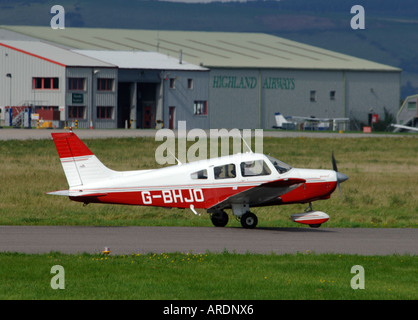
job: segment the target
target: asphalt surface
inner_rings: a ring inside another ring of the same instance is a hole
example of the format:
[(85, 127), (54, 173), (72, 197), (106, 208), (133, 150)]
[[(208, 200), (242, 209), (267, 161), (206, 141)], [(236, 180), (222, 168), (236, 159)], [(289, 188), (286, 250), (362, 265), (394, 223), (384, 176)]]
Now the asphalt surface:
[(54, 251), (73, 254), (80, 253), (101, 253), (105, 247), (109, 248), (112, 254), (117, 254), (177, 252), (189, 253), (220, 252), (225, 251), (239, 253), (281, 254), (288, 253), (334, 253), (367, 255), (418, 254), (418, 229), (332, 228), (258, 228), (251, 230), (240, 228), (192, 227), (94, 227), (72, 226), (0, 226), (0, 252), (47, 253)]
[[(406, 135), (394, 134), (376, 134), (372, 133), (368, 134), (360, 133), (340, 133), (300, 131), (265, 130), (263, 132), (263, 137), (295, 137), (318, 138), (360, 138), (375, 137), (388, 138), (411, 137), (418, 137), (418, 134), (410, 134)], [(110, 129), (106, 130), (98, 129), (73, 129), (80, 139), (86, 139), (107, 138), (118, 137), (122, 138), (127, 137), (150, 137), (154, 138), (156, 133), (159, 130), (149, 129), (137, 129), (133, 130), (129, 129)], [(68, 130), (42, 129), (16, 129), (2, 128), (0, 131), (0, 140), (17, 140), (40, 139), (51, 139), (51, 132), (68, 132)], [(210, 136), (210, 132), (206, 130), (208, 138)], [(252, 130), (252, 134), (254, 134), (254, 130)]]
[[(258, 228), (254, 230), (248, 230), (241, 228), (189, 227), (85, 227), (63, 226), (0, 226), (0, 252), (46, 253), (57, 250), (63, 253), (99, 253), (109, 246), (112, 254), (179, 252), (202, 253), (207, 251), (214, 252), (226, 251), (240, 253), (275, 253), (279, 254), (303, 252), (355, 254), (366, 255), (418, 254), (418, 229), (401, 229), (321, 228), (317, 229), (299, 228)], [(406, 137), (402, 135), (382, 134), (298, 132), (277, 131), (263, 131), (263, 137), (311, 137), (322, 138), (395, 137)], [(118, 137), (155, 137), (156, 130), (74, 130), (81, 139), (88, 139)], [(68, 130), (26, 129), (0, 129), (0, 140), (51, 139), (51, 132), (68, 132)], [(418, 135), (407, 135), (414, 138)]]

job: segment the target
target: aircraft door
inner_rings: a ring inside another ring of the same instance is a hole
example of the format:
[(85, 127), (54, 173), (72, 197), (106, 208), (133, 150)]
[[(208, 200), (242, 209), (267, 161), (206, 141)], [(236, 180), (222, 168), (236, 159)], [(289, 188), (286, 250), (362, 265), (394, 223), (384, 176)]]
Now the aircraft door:
[(216, 194), (218, 201), (222, 201), (234, 194), (235, 194), (237, 189), (238, 189), (237, 185), (233, 184), (233, 182), (238, 182), (237, 179), (236, 166), (234, 163), (222, 164), (224, 165), (215, 166), (213, 169), (214, 179), (215, 183), (222, 185), (222, 187), (216, 188)]

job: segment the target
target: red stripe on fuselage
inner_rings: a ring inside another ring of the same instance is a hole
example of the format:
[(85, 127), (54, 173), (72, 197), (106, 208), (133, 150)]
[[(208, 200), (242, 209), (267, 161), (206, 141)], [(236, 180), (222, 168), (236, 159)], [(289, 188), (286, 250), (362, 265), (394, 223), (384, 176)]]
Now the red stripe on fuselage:
[(252, 188), (255, 186), (243, 186), (241, 187), (205, 188), (171, 189), (146, 191), (118, 192), (109, 192), (104, 196), (97, 197), (93, 196), (82, 196), (70, 197), (70, 200), (87, 203), (98, 203), (119, 204), (130, 205), (151, 206), (166, 207), (189, 208), (191, 204), (196, 208), (209, 208), (233, 195)]
[[(144, 191), (118, 191), (102, 189), (105, 194), (99, 197), (91, 196), (84, 196), (70, 197), (70, 200), (87, 203), (101, 203), (148, 206), (188, 208), (192, 205), (196, 208), (209, 208), (240, 192), (256, 187), (252, 186), (222, 187), (200, 188), (199, 187), (185, 188), (180, 186), (168, 189)], [(328, 199), (337, 186), (335, 181), (325, 182), (305, 183), (293, 190), (277, 198), (277, 201), (270, 201), (265, 205), (278, 205), (283, 204), (306, 203), (323, 199)], [(262, 204), (256, 206), (262, 206)]]

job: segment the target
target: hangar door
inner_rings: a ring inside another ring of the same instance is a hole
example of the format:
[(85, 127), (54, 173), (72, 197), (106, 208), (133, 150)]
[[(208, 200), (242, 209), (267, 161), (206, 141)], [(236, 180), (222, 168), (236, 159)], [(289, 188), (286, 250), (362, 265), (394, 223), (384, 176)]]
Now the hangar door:
[(118, 85), (118, 108), (117, 127), (120, 128), (125, 128), (126, 123), (130, 128), (130, 121), (131, 99), (131, 83), (129, 82), (119, 82)]
[(156, 105), (157, 89), (157, 83), (137, 83), (138, 101), (137, 105), (138, 109), (138, 128), (155, 128)]
[(129, 128), (155, 128), (157, 89), (158, 83), (127, 82), (118, 82), (118, 122), (117, 124), (118, 128), (125, 128), (126, 126)]

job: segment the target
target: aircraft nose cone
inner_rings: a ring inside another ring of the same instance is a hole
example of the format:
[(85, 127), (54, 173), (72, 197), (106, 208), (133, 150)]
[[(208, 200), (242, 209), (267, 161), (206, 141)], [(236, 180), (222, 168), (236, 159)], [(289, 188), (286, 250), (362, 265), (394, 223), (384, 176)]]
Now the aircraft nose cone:
[(339, 172), (337, 172), (337, 180), (340, 184), (341, 183), (345, 181), (348, 180), (348, 176), (346, 176), (346, 175)]

